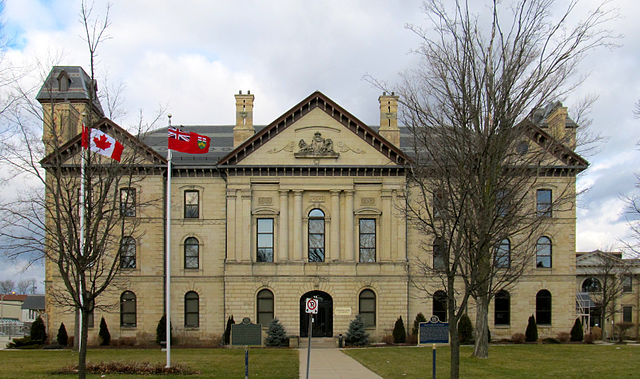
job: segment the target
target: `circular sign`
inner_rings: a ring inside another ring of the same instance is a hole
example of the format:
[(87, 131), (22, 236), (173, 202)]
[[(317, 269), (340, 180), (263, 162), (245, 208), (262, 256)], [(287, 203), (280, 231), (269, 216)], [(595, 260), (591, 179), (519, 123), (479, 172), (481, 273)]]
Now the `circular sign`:
[(433, 323), (437, 323), (441, 321), (439, 319), (438, 316), (434, 315), (432, 317), (431, 315), (430, 322)]
[(318, 300), (313, 298), (307, 298), (306, 301), (306, 313), (310, 313), (317, 314), (318, 310)]

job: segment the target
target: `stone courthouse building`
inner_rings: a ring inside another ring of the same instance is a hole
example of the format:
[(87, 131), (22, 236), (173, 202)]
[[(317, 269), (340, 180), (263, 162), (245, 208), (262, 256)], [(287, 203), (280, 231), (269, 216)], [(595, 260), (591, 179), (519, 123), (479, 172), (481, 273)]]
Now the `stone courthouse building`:
[[(420, 246), (427, 240), (408, 224), (402, 209), (409, 198), (405, 168), (412, 141), (406, 129), (397, 125), (398, 95), (384, 94), (371, 103), (380, 109), (380, 125), (367, 125), (322, 92), (314, 92), (267, 125), (253, 124), (254, 94), (240, 91), (235, 98), (235, 125), (188, 125), (183, 129), (211, 137), (211, 148), (207, 154), (193, 155), (174, 153), (171, 190), (171, 307), (172, 323), (178, 342), (210, 344), (224, 332), (226, 320), (232, 314), (237, 322), (246, 316), (264, 326), (277, 317), (291, 336), (307, 336), (303, 299), (316, 295), (319, 299), (319, 313), (313, 327), (313, 336), (336, 336), (347, 331), (350, 321), (360, 314), (374, 340), (389, 335), (398, 316), (410, 324), (419, 312), (446, 318), (445, 305), (436, 292), (441, 281), (432, 279), (433, 295), (426, 296), (412, 284), (413, 262), (427, 254)], [(541, 336), (569, 331), (575, 319), (576, 267), (576, 211), (573, 205), (563, 210), (548, 210), (549, 227), (538, 237), (536, 259), (518, 283), (504, 290), (490, 306), (489, 324), (493, 338), (509, 337), (514, 333), (524, 333), (529, 315), (536, 315)], [(96, 342), (100, 317), (105, 317), (113, 340), (124, 339), (141, 343), (152, 341), (164, 306), (165, 213), (162, 207), (134, 210), (127, 216), (140, 218), (144, 231), (138, 238), (125, 237), (127, 249), (121, 260), (124, 283), (105, 296), (105, 303), (120, 304), (107, 311), (95, 311), (89, 334), (90, 343)], [(551, 203), (557, 191), (569, 185), (575, 199), (575, 175), (587, 167), (587, 162), (574, 152), (576, 124), (567, 116), (567, 109), (560, 105), (547, 109), (532, 126), (531, 147), (540, 144), (553, 145), (542, 179), (531, 190), (531, 207), (540, 209)], [(148, 175), (140, 184), (122, 190), (135, 194), (138, 203), (166, 197), (167, 128), (157, 129), (137, 141), (112, 121), (102, 118), (95, 126), (119, 139), (127, 149), (145, 149), (152, 164), (166, 169)], [(103, 118), (99, 104), (89, 105), (90, 78), (80, 67), (54, 67), (38, 97), (45, 110), (53, 104), (76, 116), (91, 109)], [(50, 336), (63, 320), (71, 331), (74, 315), (58, 308), (48, 296), (47, 319)], [(80, 144), (79, 117), (69, 124), (69, 138)], [(60, 280), (55, 265), (47, 261), (46, 274), (48, 284)]]

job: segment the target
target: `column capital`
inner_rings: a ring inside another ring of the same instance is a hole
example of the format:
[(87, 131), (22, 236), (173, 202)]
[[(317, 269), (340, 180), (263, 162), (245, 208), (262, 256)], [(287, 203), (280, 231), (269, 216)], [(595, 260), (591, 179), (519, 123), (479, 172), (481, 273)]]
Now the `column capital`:
[(280, 196), (284, 196), (288, 195), (289, 191), (288, 189), (279, 189), (278, 191), (280, 195)]
[(295, 196), (302, 196), (302, 193), (305, 191), (301, 190), (292, 190), (292, 192), (293, 192)]

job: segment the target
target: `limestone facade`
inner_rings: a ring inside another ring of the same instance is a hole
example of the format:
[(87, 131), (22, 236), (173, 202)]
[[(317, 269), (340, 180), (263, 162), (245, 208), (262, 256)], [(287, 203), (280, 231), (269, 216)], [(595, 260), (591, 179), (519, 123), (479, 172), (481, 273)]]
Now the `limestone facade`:
[[(381, 126), (367, 126), (323, 94), (315, 92), (265, 127), (253, 126), (253, 94), (236, 94), (236, 125), (184, 128), (212, 137), (212, 152), (202, 156), (174, 155), (171, 188), (171, 321), (179, 344), (210, 344), (223, 334), (227, 318), (232, 315), (237, 323), (246, 316), (255, 321), (278, 318), (291, 336), (307, 335), (301, 302), (310, 294), (320, 294), (328, 310), (321, 317), (318, 333), (333, 336), (346, 333), (350, 321), (360, 312), (371, 320), (367, 328), (375, 341), (391, 333), (395, 320), (401, 315), (408, 329), (419, 311), (428, 317), (433, 313), (433, 298), (416, 289), (413, 281), (427, 281), (435, 292), (441, 284), (434, 278), (418, 278), (411, 266), (425, 255), (420, 243), (431, 243), (408, 224), (402, 208), (410, 200), (403, 166), (409, 157), (402, 151), (404, 130), (397, 125), (398, 97), (394, 94), (380, 96)], [(109, 309), (95, 311), (89, 341), (96, 344), (100, 317), (104, 317), (114, 340), (143, 344), (154, 340), (156, 327), (164, 311), (164, 208), (158, 205), (139, 212), (143, 232), (136, 242), (136, 268), (122, 269), (119, 280), (100, 302)], [(551, 292), (551, 323), (539, 326), (542, 337), (569, 330), (576, 316), (575, 303), (576, 267), (574, 258), (576, 213), (574, 203), (554, 211), (543, 233), (552, 242), (552, 263), (550, 268), (537, 268), (534, 261), (522, 279), (510, 289), (509, 325), (495, 325), (492, 303), (489, 322), (493, 338), (508, 338), (515, 332), (524, 333), (529, 315), (536, 314), (536, 296), (542, 289)], [(140, 202), (166, 199), (166, 174), (152, 172), (135, 188)], [(542, 177), (531, 190), (531, 207), (536, 207), (536, 189), (575, 192), (575, 173)], [(57, 307), (47, 298), (48, 331), (56, 330), (61, 321), (73, 335), (74, 314)], [(125, 290), (135, 293), (135, 326), (122, 322), (120, 300)], [(166, 127), (147, 136), (142, 142), (166, 157)], [(60, 281), (54, 265), (47, 261), (47, 282)], [(187, 294), (197, 294), (196, 317), (187, 304)], [(553, 157), (557, 167), (567, 164)], [(473, 305), (468, 309), (473, 321)]]

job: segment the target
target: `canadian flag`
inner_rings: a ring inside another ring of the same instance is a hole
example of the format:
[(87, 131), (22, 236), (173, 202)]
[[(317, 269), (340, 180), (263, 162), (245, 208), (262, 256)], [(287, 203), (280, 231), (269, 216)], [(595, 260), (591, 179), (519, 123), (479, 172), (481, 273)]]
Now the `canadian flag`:
[(123, 145), (117, 141), (114, 138), (98, 129), (92, 129), (88, 128), (83, 125), (82, 134), (82, 147), (86, 149), (89, 148), (90, 150), (115, 160), (119, 162), (123, 151)]

